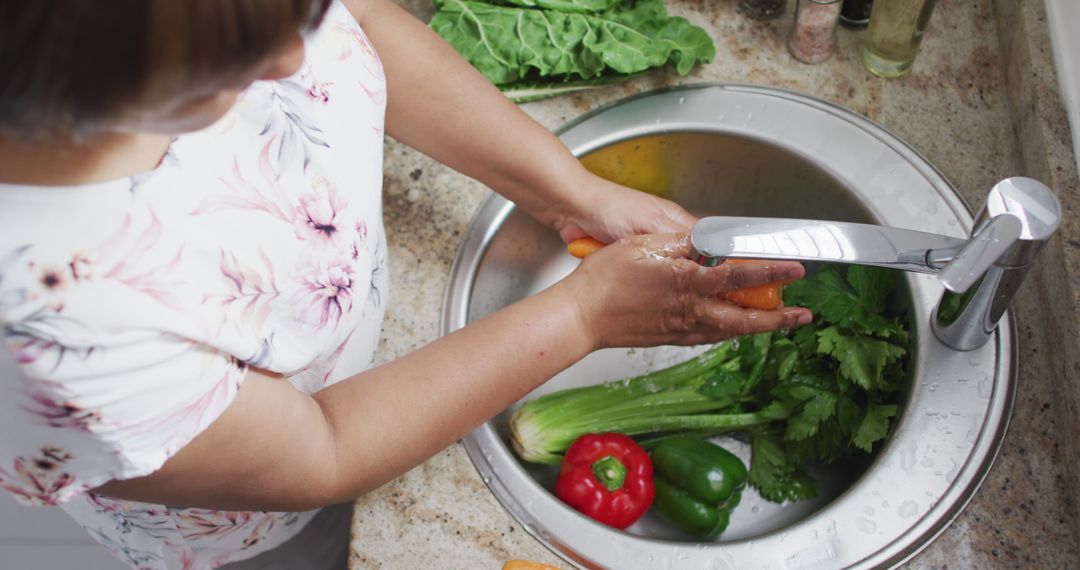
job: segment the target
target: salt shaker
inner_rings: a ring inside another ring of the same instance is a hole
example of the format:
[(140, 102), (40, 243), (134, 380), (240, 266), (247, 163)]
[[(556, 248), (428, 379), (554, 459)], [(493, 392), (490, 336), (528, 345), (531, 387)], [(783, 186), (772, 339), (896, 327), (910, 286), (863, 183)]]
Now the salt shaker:
[(805, 63), (816, 64), (826, 61), (833, 53), (836, 43), (836, 30), (841, 8), (841, 0), (798, 0), (793, 28), (788, 41), (788, 47), (791, 54), (798, 60)]

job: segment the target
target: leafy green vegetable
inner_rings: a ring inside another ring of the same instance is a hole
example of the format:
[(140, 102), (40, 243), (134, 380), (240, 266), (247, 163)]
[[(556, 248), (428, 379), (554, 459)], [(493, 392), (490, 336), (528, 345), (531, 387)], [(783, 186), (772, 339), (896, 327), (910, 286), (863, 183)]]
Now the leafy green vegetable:
[(538, 8), (569, 13), (595, 13), (607, 11), (615, 7), (624, 0), (501, 0), (502, 4), (510, 5), (528, 8)]
[(647, 448), (679, 432), (706, 436), (741, 431), (751, 440), (750, 484), (766, 499), (779, 502), (813, 497), (817, 488), (806, 466), (827, 463), (856, 454), (872, 452), (876, 444), (886, 438), (899, 409), (894, 401), (903, 381), (903, 360), (907, 352), (908, 334), (898, 318), (886, 314), (895, 286), (895, 273), (884, 269), (853, 267), (844, 272), (831, 267), (788, 287), (784, 302), (808, 306), (818, 316), (814, 323), (789, 333), (758, 334), (717, 345), (700, 356), (673, 367), (622, 381), (553, 393), (524, 404), (510, 421), (516, 450), (527, 461), (557, 463), (570, 442), (586, 432), (615, 431), (638, 437)]
[(710, 62), (715, 55), (715, 45), (705, 31), (688, 23), (684, 18), (668, 16), (662, 0), (506, 0), (514, 7), (473, 0), (435, 0), (438, 10), (429, 22), (430, 27), (447, 41), (492, 82), (508, 93), (525, 90), (522, 100), (623, 80), (643, 71), (670, 63), (681, 74), (687, 74), (696, 63)]

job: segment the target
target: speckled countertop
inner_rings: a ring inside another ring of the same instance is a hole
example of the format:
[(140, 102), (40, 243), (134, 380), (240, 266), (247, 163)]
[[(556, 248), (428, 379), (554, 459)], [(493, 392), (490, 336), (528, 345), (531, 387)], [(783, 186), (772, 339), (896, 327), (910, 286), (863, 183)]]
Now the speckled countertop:
[[(938, 3), (913, 74), (890, 82), (868, 74), (858, 61), (862, 33), (841, 29), (839, 52), (827, 63), (811, 67), (792, 60), (783, 44), (791, 16), (764, 24), (739, 15), (734, 0), (668, 0), (669, 10), (705, 28), (717, 40), (717, 60), (683, 78), (665, 70), (620, 86), (523, 105), (527, 113), (552, 130), (588, 111), (628, 95), (668, 85), (713, 81), (777, 86), (808, 93), (852, 109), (885, 126), (930, 159), (970, 202), (977, 205), (997, 180), (1019, 173), (1041, 179), (1057, 189), (1066, 213), (1062, 233), (1050, 245), (1014, 303), (1020, 341), (1020, 388), (1010, 429), (997, 460), (978, 494), (947, 530), (907, 565), (913, 568), (1080, 567), (1077, 504), (1080, 419), (1080, 368), (1076, 340), (1080, 287), (1080, 228), (1073, 213), (1080, 194), (1064, 110), (1056, 95), (1042, 0), (958, 0)], [(350, 568), (499, 568), (506, 559), (525, 558), (570, 567), (524, 531), (497, 503), (458, 444), (355, 503)], [(379, 354), (380, 362), (390, 361), (437, 338), (443, 291), (455, 251), (487, 189), (392, 140), (386, 147), (385, 209), (392, 263), (392, 293)], [(415, 13), (426, 20), (432, 10), (427, 0), (402, 0)]]

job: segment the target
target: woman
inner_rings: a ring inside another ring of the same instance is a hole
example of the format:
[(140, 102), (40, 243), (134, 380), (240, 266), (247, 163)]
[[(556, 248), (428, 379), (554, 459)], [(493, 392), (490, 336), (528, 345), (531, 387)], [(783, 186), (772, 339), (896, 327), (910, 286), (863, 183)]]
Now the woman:
[[(437, 36), (389, 0), (116, 0), (66, 0), (47, 3), (6, 3), (0, 10), (0, 320), (8, 350), (0, 352), (0, 488), (29, 504), (59, 504), (98, 540), (134, 568), (211, 568), (266, 552), (295, 536), (323, 507), (351, 500), (422, 462), (574, 362), (600, 347), (703, 343), (810, 322), (806, 310), (749, 311), (719, 300), (718, 292), (802, 276), (798, 263), (752, 263), (703, 269), (689, 261), (685, 232), (694, 219), (675, 204), (609, 183), (588, 173), (553, 136), (510, 103)], [(562, 282), (382, 367), (370, 368), (388, 291), (380, 195), (383, 131), (498, 191), (568, 240), (588, 234), (615, 244), (592, 256)]]

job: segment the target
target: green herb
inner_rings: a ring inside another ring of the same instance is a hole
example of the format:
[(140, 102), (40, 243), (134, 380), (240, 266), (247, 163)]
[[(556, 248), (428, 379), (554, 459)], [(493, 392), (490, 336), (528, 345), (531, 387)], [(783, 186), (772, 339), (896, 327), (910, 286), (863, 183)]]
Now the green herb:
[(429, 22), (430, 27), (447, 41), (494, 84), (517, 100), (530, 100), (569, 91), (604, 85), (627, 79), (643, 71), (670, 63), (683, 76), (695, 65), (711, 61), (715, 54), (715, 45), (705, 31), (688, 23), (684, 18), (668, 16), (662, 0), (507, 0), (507, 5), (470, 0), (435, 0), (438, 10)]
[(845, 272), (829, 266), (785, 289), (785, 304), (807, 306), (817, 315), (814, 323), (791, 332), (754, 335), (721, 344), (682, 364), (626, 380), (558, 392), (525, 403), (510, 420), (516, 450), (527, 461), (555, 464), (572, 441), (584, 433), (614, 431), (637, 437), (647, 448), (678, 434), (713, 435), (740, 431), (752, 442), (749, 482), (766, 499), (778, 502), (815, 497), (817, 485), (805, 469), (812, 464), (825, 464), (857, 454), (872, 452), (876, 444), (885, 439), (899, 410), (895, 400), (904, 380), (904, 364), (909, 336), (899, 317), (889, 313), (896, 282), (895, 271), (855, 266)]

